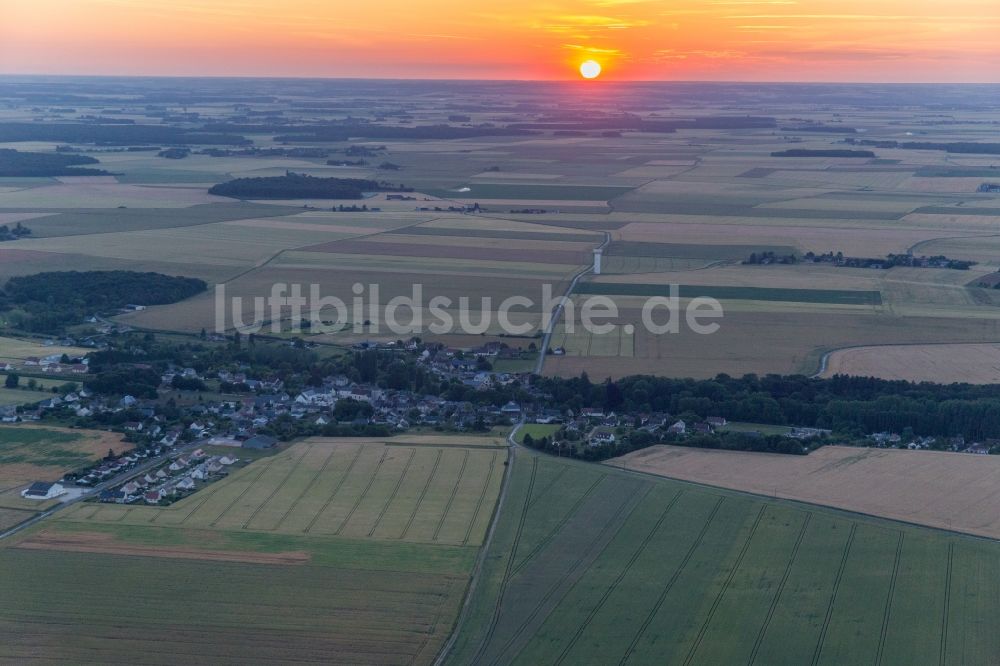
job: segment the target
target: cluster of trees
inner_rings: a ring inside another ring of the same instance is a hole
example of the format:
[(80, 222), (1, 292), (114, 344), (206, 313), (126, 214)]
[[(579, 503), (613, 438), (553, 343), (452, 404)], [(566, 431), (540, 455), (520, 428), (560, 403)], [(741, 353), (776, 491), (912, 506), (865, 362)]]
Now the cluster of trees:
[(82, 155), (21, 152), (13, 149), (0, 149), (0, 177), (35, 177), (108, 175), (106, 171), (98, 169), (82, 168), (75, 168), (81, 165), (97, 164), (98, 160), (92, 157)]
[(182, 159), (188, 157), (191, 152), (189, 148), (181, 147), (172, 147), (158, 152), (157, 156), (162, 158), (171, 159)]
[(209, 189), (209, 194), (244, 199), (292, 199), (305, 198), (328, 199), (362, 199), (365, 192), (388, 191), (412, 191), (412, 189), (390, 184), (386, 182), (363, 179), (323, 178), (289, 172), (285, 176), (246, 178), (241, 178), (216, 185)]
[(7, 225), (0, 225), (0, 241), (9, 241), (16, 240), (23, 237), (31, 235), (33, 231), (19, 222), (12, 228)]
[(824, 254), (816, 254), (810, 251), (804, 255), (804, 260), (816, 263), (833, 263), (839, 266), (867, 268), (879, 268), (884, 269), (896, 266), (946, 268), (958, 270), (967, 270), (978, 262), (966, 260), (951, 259), (943, 255), (925, 256), (915, 256), (909, 253), (899, 254), (889, 254), (882, 258), (860, 257), (848, 257), (839, 251), (835, 253), (831, 251)]
[(253, 142), (241, 135), (198, 130), (162, 125), (144, 125), (76, 123), (34, 123), (4, 122), (0, 125), (0, 143), (28, 141), (51, 141), (71, 143), (90, 143), (104, 145), (148, 145), (152, 144), (175, 145), (249, 145)]
[(486, 126), (474, 127), (459, 127), (447, 125), (418, 126), (414, 127), (394, 126), (363, 123), (320, 126), (287, 127), (283, 128), (288, 134), (276, 136), (275, 140), (281, 142), (340, 142), (355, 138), (380, 139), (424, 139), (439, 140), (472, 138), (488, 136), (517, 136), (533, 134), (522, 129)]
[(780, 131), (787, 132), (827, 133), (842, 134), (853, 134), (857, 133), (857, 129), (849, 126), (842, 126), (818, 124), (811, 124), (795, 126), (782, 127)]
[(615, 382), (593, 383), (585, 375), (575, 378), (537, 378), (534, 384), (551, 395), (550, 407), (579, 410), (584, 407), (599, 407), (620, 413), (647, 412), (664, 412), (675, 415), (692, 414), (698, 417), (721, 416), (729, 420), (830, 429), (847, 437), (861, 438), (873, 432), (911, 432), (918, 436), (950, 437), (961, 436), (972, 440), (1000, 437), (1000, 385), (935, 384), (840, 376), (828, 379), (810, 378), (799, 375), (748, 375), (738, 378), (722, 375), (706, 380), (680, 379), (646, 376), (631, 376)]
[(197, 278), (176, 277), (150, 272), (143, 273), (126, 271), (50, 272), (11, 278), (0, 293), (0, 311), (6, 311), (7, 318), (18, 328), (37, 333), (60, 334), (66, 326), (79, 323), (92, 314), (114, 311), (131, 304), (154, 305), (177, 302), (204, 291), (207, 287), (205, 282)]
[(980, 142), (900, 142), (888, 140), (863, 140), (847, 139), (846, 142), (856, 145), (873, 145), (879, 147), (924, 150), (936, 150), (961, 154), (1000, 154), (1000, 143)]
[(790, 149), (782, 151), (776, 151), (769, 154), (773, 157), (803, 158), (812, 157), (851, 158), (875, 158), (876, 156), (874, 152), (867, 150), (831, 149)]
[(755, 252), (751, 253), (747, 259), (742, 262), (745, 265), (771, 264), (775, 263), (780, 264), (794, 264), (798, 263), (798, 257), (793, 253), (785, 255), (778, 255), (772, 251), (764, 251), (759, 253)]
[(772, 117), (748, 116), (706, 116), (688, 119), (657, 120), (628, 113), (596, 117), (590, 113), (562, 113), (550, 115), (538, 121), (510, 124), (507, 128), (521, 130), (591, 131), (596, 130), (626, 130), (653, 133), (672, 133), (682, 129), (763, 129), (776, 127), (776, 119)]
[(798, 440), (778, 435), (766, 435), (738, 432), (722, 432), (710, 435), (698, 435), (686, 437), (672, 434), (657, 435), (646, 431), (633, 431), (618, 438), (612, 444), (590, 445), (578, 438), (568, 438), (564, 429), (552, 435), (536, 439), (527, 433), (522, 442), (525, 446), (555, 455), (597, 461), (613, 458), (660, 443), (686, 447), (803, 455), (812, 450), (808, 445)]

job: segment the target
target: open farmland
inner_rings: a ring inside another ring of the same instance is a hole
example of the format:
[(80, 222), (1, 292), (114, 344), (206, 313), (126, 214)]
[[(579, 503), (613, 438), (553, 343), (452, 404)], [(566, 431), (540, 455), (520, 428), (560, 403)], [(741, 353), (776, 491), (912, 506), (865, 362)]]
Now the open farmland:
[(509, 503), (501, 517), (479, 586), (447, 664), (760, 663), (818, 663), (955, 664), (987, 661), (1000, 647), (993, 632), (982, 632), (984, 611), (997, 608), (1000, 564), (995, 543), (849, 514), (578, 464), (551, 458), (519, 455), (513, 474)]
[[(7, 590), (7, 606), (0, 613), (0, 633), (26, 636), (0, 645), (0, 661), (34, 658), (132, 664), (139, 653), (147, 663), (175, 663), (178, 654), (209, 655), (214, 663), (282, 662), (376, 664), (429, 664), (448, 635), (462, 599), (478, 546), (491, 519), (508, 455), (503, 438), (414, 435), (386, 441), (310, 439), (258, 460), (170, 507), (124, 506), (81, 503), (2, 544), (0, 566), (20, 580)], [(109, 595), (128, 601), (100, 606), (107, 611), (82, 608), (77, 600)], [(79, 572), (96, 570), (114, 571), (113, 581)], [(55, 597), (39, 591), (55, 584)]]
[(28, 339), (5, 337), (0, 337), (0, 363), (10, 363), (16, 365), (28, 358), (39, 358), (54, 355), (82, 356), (91, 350), (80, 347), (68, 347), (56, 345), (50, 345)]
[(64, 520), (135, 525), (174, 526), (193, 529), (235, 530), (278, 534), (330, 536), (466, 546), (481, 543), (500, 486), (506, 454), (505, 445), (467, 446), (453, 437), (440, 440), (442, 447), (420, 440), (409, 444), (403, 439), (387, 441), (312, 439), (295, 445), (277, 455), (257, 461), (224, 480), (168, 507), (79, 505), (61, 514)]
[(1000, 383), (1000, 344), (932, 344), (928, 345), (885, 345), (851, 348), (833, 351), (827, 356), (821, 376), (830, 377), (837, 375), (869, 376), (887, 379), (898, 379), (912, 381), (933, 381), (941, 383), (962, 383), (985, 384)]
[[(105, 456), (110, 449), (119, 453), (132, 447), (122, 441), (120, 436), (112, 433), (45, 426), (1, 425), (0, 430), (0, 508), (35, 510), (45, 507), (46, 503), (23, 499), (19, 492), (34, 481), (53, 481), (61, 478), (63, 474), (85, 466)], [(25, 396), (37, 396), (40, 394), (23, 391)]]
[(987, 507), (1000, 493), (1000, 459), (944, 452), (826, 446), (804, 456), (723, 451), (666, 446), (656, 446), (615, 459), (607, 464), (689, 481), (818, 504), (940, 528), (1000, 539), (1000, 517)]
[[(0, 631), (6, 638), (0, 645), (0, 659), (11, 662), (133, 664), (172, 664), (181, 656), (226, 664), (274, 662), (368, 664), (428, 664), (446, 636), (466, 582), (462, 561), (446, 561), (447, 567), (434, 567), (434, 554), (417, 550), (401, 551), (389, 560), (369, 547), (352, 548), (353, 562), (333, 564), (295, 564), (231, 562), (209, 556), (191, 559), (171, 556), (169, 546), (147, 556), (10, 547), (0, 549), (0, 567), (5, 573), (5, 603), (0, 615)], [(113, 599), (116, 603), (81, 604), (81, 599)], [(293, 541), (276, 546), (297, 549), (301, 546)]]

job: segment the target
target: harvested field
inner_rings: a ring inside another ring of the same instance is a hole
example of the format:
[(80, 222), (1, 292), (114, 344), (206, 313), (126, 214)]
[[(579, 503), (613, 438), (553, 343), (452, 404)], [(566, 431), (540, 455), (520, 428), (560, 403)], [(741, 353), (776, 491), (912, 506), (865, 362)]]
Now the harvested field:
[(747, 259), (752, 253), (773, 252), (780, 255), (797, 254), (796, 248), (790, 246), (738, 245), (708, 244), (704, 245), (629, 241), (612, 241), (606, 250), (606, 256), (662, 257), (695, 259), (734, 260), (740, 261)]
[(976, 619), (1000, 609), (1000, 547), (997, 543), (821, 508), (751, 496), (615, 470), (529, 454), (516, 458), (508, 499), (465, 622), (447, 664), (738, 664), (846, 664), (875, 663), (922, 664), (988, 663), (1000, 648), (1000, 640)]
[(8, 491), (22, 487), (31, 481), (60, 478), (63, 473), (85, 465), (104, 456), (111, 449), (118, 453), (132, 448), (131, 444), (124, 443), (118, 434), (107, 432), (32, 425), (1, 425), (0, 430), (0, 498)]
[(427, 236), (473, 238), (487, 238), (505, 240), (545, 241), (578, 242), (598, 244), (602, 241), (602, 236), (595, 234), (580, 234), (569, 232), (561, 233), (505, 230), (495, 229), (449, 228), (425, 226), (421, 225), (402, 230), (392, 231), (388, 234), (405, 234), (409, 236)]
[(226, 201), (222, 198), (209, 195), (203, 188), (155, 188), (101, 181), (103, 182), (83, 182), (61, 183), (12, 192), (0, 193), (0, 207), (9, 208), (33, 207), (47, 209), (104, 208), (116, 208), (123, 205), (132, 208), (162, 208), (173, 207), (180, 208), (202, 204)]
[[(78, 347), (69, 347), (54, 345), (46, 345), (40, 342), (20, 338), (0, 337), (0, 361), (11, 362), (17, 362), (32, 357), (40, 358), (45, 356), (66, 354), (72, 357), (84, 355), (92, 351), (86, 348)], [(4, 256), (0, 255), (0, 261)]]
[[(908, 316), (879, 315), (869, 311), (835, 313), (823, 310), (805, 311), (799, 306), (785, 310), (739, 310), (727, 305), (717, 333), (698, 336), (682, 324), (677, 334), (653, 335), (644, 328), (639, 311), (621, 307), (618, 324), (632, 323), (635, 328), (633, 352), (616, 358), (590, 358), (573, 351), (594, 344), (583, 339), (565, 342), (557, 335), (551, 344), (566, 347), (567, 356), (550, 356), (546, 360), (544, 373), (570, 377), (585, 371), (594, 379), (639, 374), (660, 374), (669, 376), (707, 378), (723, 372), (736, 376), (746, 373), (814, 373), (820, 370), (820, 358), (824, 352), (847, 347), (886, 344), (932, 343), (943, 339), (958, 343), (1000, 343), (1000, 326), (996, 320), (988, 318)], [(572, 336), (603, 337), (589, 335), (578, 324)]]
[(557, 205), (561, 202), (567, 203), (575, 201), (584, 203), (608, 201), (631, 191), (632, 187), (597, 186), (556, 184), (485, 183), (477, 181), (460, 190), (440, 190), (427, 192), (445, 199), (474, 199), (478, 201), (545, 201)]
[(390, 256), (440, 258), (471, 260), (530, 262), (579, 265), (589, 261), (585, 251), (526, 249), (506, 249), (498, 247), (473, 247), (442, 244), (415, 244), (380, 242), (356, 240), (358, 241), (336, 241), (303, 248), (303, 251), (318, 252), (349, 253)]
[(713, 217), (709, 223), (703, 218), (691, 217), (688, 221), (652, 222), (634, 222), (627, 224), (614, 234), (617, 239), (628, 241), (705, 245), (730, 245), (737, 241), (742, 245), (784, 246), (795, 245), (801, 252), (812, 251), (818, 253), (842, 251), (849, 256), (883, 256), (887, 254), (904, 252), (915, 243), (950, 235), (947, 230), (880, 226), (874, 223), (862, 226), (846, 221), (841, 224), (830, 222), (819, 225), (778, 224), (772, 221), (737, 217)]
[[(710, 297), (722, 300), (744, 300), (861, 305), (879, 305), (882, 297), (878, 291), (865, 291), (728, 286), (698, 285), (677, 285), (680, 298)], [(577, 287), (576, 293), (627, 296), (671, 296), (669, 285), (658, 285), (647, 283), (628, 283), (584, 282)]]
[(991, 384), (1000, 382), (1000, 344), (931, 344), (927, 345), (880, 345), (837, 350), (828, 355), (825, 369), (822, 376), (829, 377), (836, 375), (868, 376), (886, 379), (918, 382)]
[(683, 480), (812, 503), (1000, 540), (1000, 515), (989, 508), (1000, 498), (1000, 458), (959, 453), (825, 446), (805, 456), (723, 451), (667, 446), (655, 446), (612, 460), (608, 464)]

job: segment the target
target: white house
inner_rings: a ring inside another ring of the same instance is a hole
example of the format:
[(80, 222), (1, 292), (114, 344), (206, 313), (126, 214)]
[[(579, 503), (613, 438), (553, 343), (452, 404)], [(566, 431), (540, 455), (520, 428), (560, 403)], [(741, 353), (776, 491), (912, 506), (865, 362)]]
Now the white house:
[(34, 482), (27, 488), (21, 492), (23, 498), (36, 500), (49, 500), (67, 493), (62, 485), (58, 483)]

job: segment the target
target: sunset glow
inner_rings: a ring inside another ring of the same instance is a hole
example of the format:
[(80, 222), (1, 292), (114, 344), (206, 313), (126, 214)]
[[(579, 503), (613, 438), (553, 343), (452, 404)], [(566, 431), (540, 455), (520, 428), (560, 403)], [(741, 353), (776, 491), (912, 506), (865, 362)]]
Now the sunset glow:
[(949, 3), (878, 0), (557, 0), (542, 4), (521, 0), (501, 4), (479, 0), (387, 0), (376, 5), (320, 0), (6, 0), (0, 4), (0, 69), (1, 73), (314, 76), (353, 77), (544, 79), (575, 79), (579, 62), (598, 59), (610, 79), (925, 81), (996, 81), (1000, 76), (1000, 10), (995, 0), (955, 0)]
[(583, 78), (588, 79), (593, 79), (597, 77), (601, 74), (602, 69), (599, 63), (593, 60), (588, 60), (580, 64), (580, 73)]

